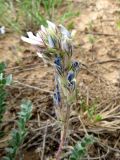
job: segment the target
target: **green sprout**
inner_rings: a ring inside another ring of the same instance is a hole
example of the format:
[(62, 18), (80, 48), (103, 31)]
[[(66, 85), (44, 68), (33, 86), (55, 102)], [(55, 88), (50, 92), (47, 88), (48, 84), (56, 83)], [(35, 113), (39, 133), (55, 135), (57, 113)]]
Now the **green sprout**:
[(2, 133), (1, 128), (4, 115), (4, 114), (6, 110), (6, 99), (7, 95), (6, 86), (10, 85), (12, 81), (12, 75), (10, 75), (6, 76), (5, 74), (5, 70), (6, 66), (5, 63), (1, 62), (0, 65), (0, 136)]
[(98, 122), (102, 120), (102, 116), (101, 115), (96, 113), (96, 108), (97, 110), (96, 105), (97, 104), (93, 104), (88, 107), (87, 108), (87, 113), (88, 117), (91, 121)]
[(79, 142), (77, 142), (77, 143), (73, 149), (71, 155), (70, 156), (70, 160), (82, 160), (82, 158), (86, 155), (88, 146), (93, 144), (95, 141), (93, 135), (85, 135), (85, 137)]
[(27, 100), (24, 100), (21, 105), (21, 110), (18, 114), (19, 118), (17, 122), (17, 126), (18, 128), (13, 130), (11, 134), (11, 138), (9, 142), (9, 146), (6, 150), (6, 156), (2, 158), (4, 159), (2, 160), (15, 160), (18, 153), (19, 153), (20, 157), (18, 158), (22, 159), (23, 155), (21, 149), (23, 143), (26, 136), (27, 136), (28, 130), (26, 127), (26, 123), (28, 122), (31, 117), (32, 108), (32, 104), (31, 101)]

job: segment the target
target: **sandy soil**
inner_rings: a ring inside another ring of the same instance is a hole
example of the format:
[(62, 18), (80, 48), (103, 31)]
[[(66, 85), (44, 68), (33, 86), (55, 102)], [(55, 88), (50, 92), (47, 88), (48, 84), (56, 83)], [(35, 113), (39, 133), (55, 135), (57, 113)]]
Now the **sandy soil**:
[[(85, 99), (86, 105), (92, 107), (91, 103), (96, 103), (97, 107), (96, 112), (103, 116), (103, 121), (97, 123), (89, 121), (88, 122), (87, 113), (82, 114), (82, 118), (87, 131), (101, 137), (100, 138), (101, 142), (103, 142), (105, 146), (111, 146), (111, 149), (104, 159), (107, 160), (120, 160), (120, 152), (114, 150), (120, 150), (120, 140), (119, 136), (120, 130), (120, 117), (119, 113), (120, 97), (120, 46), (120, 29), (118, 29), (117, 24), (120, 17), (119, 10), (120, 12), (120, 3), (116, 0), (74, 0), (73, 3), (75, 9), (80, 10), (80, 16), (73, 18), (75, 35), (74, 40), (74, 54), (73, 58), (78, 59), (83, 64), (78, 77), (80, 94), (80, 98)], [(8, 110), (5, 116), (6, 123), (3, 127), (7, 134), (7, 136), (0, 140), (0, 147), (2, 151), (7, 144), (6, 142), (9, 138), (10, 129), (13, 125), (16, 118), (16, 112), (19, 111), (19, 105), (22, 98), (28, 98), (32, 100), (34, 106), (32, 119), (29, 123), (29, 134), (23, 147), (27, 149), (25, 160), (39, 159), (42, 152), (44, 129), (46, 123), (49, 124), (46, 141), (45, 160), (54, 155), (57, 149), (59, 141), (58, 142), (59, 135), (56, 124), (54, 128), (55, 121), (54, 119), (55, 115), (52, 100), (52, 92), (54, 87), (53, 82), (53, 70), (51, 66), (45, 67), (41, 59), (39, 59), (35, 53), (35, 49), (29, 45), (25, 44), (20, 40), (20, 35), (7, 34), (0, 38), (0, 61), (4, 60), (7, 61), (8, 65), (7, 73), (12, 73), (14, 78), (15, 83), (9, 88), (10, 94), (8, 98)], [(71, 131), (72, 138), (69, 140), (69, 144), (73, 143), (71, 139), (75, 139), (75, 133), (79, 138), (84, 132), (81, 128), (81, 124), (77, 120), (71, 127), (74, 133)], [(93, 158), (105, 154), (108, 150), (97, 144), (90, 153)], [(74, 110), (74, 114), (81, 114), (80, 99), (78, 103), (78, 108)], [(11, 116), (13, 121), (12, 124), (8, 121)], [(32, 120), (37, 121), (37, 123), (32, 123)], [(114, 119), (114, 117), (118, 117), (118, 119)], [(100, 151), (96, 150), (100, 147)], [(33, 154), (36, 157), (32, 157)]]

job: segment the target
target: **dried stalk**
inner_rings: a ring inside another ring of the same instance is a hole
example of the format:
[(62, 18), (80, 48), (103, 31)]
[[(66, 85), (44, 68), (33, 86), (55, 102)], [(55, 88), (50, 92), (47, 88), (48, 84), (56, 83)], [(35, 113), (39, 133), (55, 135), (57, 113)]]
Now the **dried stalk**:
[(69, 126), (69, 122), (70, 112), (70, 107), (71, 106), (67, 105), (67, 108), (64, 122), (63, 123), (63, 129), (61, 131), (61, 140), (58, 150), (56, 154), (56, 160), (60, 160), (60, 156), (61, 156), (62, 149), (66, 140)]

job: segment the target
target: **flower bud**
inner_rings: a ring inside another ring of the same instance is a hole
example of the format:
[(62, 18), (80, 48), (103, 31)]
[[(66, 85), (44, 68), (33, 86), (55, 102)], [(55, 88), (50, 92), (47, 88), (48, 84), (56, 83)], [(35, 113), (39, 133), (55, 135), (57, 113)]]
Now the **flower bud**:
[(61, 97), (59, 89), (59, 86), (57, 85), (55, 90), (53, 98), (54, 100), (55, 105), (59, 106), (57, 105), (59, 105), (61, 101)]
[(76, 80), (75, 79), (69, 83), (68, 84), (67, 88), (70, 92), (75, 90), (76, 86)]
[(76, 61), (72, 62), (72, 70), (77, 74), (79, 72), (80, 68), (80, 63)]
[(75, 90), (76, 84), (75, 73), (73, 71), (69, 71), (67, 77), (68, 83), (67, 84), (67, 88), (70, 92)]
[(70, 40), (66, 38), (65, 37), (62, 41), (61, 39), (61, 49), (65, 52), (70, 56), (72, 56), (72, 49), (71, 40)]
[(73, 71), (69, 71), (67, 76), (67, 80), (70, 82), (74, 79), (75, 75)]
[(54, 61), (55, 67), (57, 71), (57, 72), (61, 77), (63, 73), (63, 71), (62, 61), (61, 57), (56, 57)]

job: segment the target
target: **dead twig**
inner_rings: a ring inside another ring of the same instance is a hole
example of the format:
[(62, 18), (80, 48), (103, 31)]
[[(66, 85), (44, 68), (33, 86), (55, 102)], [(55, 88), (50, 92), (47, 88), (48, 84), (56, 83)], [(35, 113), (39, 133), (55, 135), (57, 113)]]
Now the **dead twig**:
[(19, 81), (14, 81), (14, 83), (17, 83), (21, 85), (32, 89), (39, 90), (43, 92), (45, 92), (53, 94), (53, 93), (54, 92), (50, 91), (43, 89), (40, 88), (35, 86), (31, 86), (31, 85), (23, 83)]
[[(97, 160), (106, 158), (109, 153), (109, 147), (106, 153), (106, 154), (103, 155), (98, 157), (89, 157), (89, 160)], [(84, 160), (88, 160), (88, 158), (81, 158)]]
[(114, 58), (116, 59), (112, 59), (103, 61), (98, 61), (91, 64), (92, 65), (97, 64), (101, 64), (113, 62), (120, 62), (120, 58)]
[(41, 160), (44, 160), (45, 147), (46, 142), (46, 138), (48, 126), (48, 122), (47, 122), (45, 130), (45, 133), (43, 139), (43, 148), (41, 158)]
[(116, 34), (110, 34), (97, 32), (89, 32), (87, 31), (83, 33), (88, 34), (89, 34), (101, 36), (105, 36), (110, 37), (108, 36), (119, 37), (120, 39), (120, 35)]

